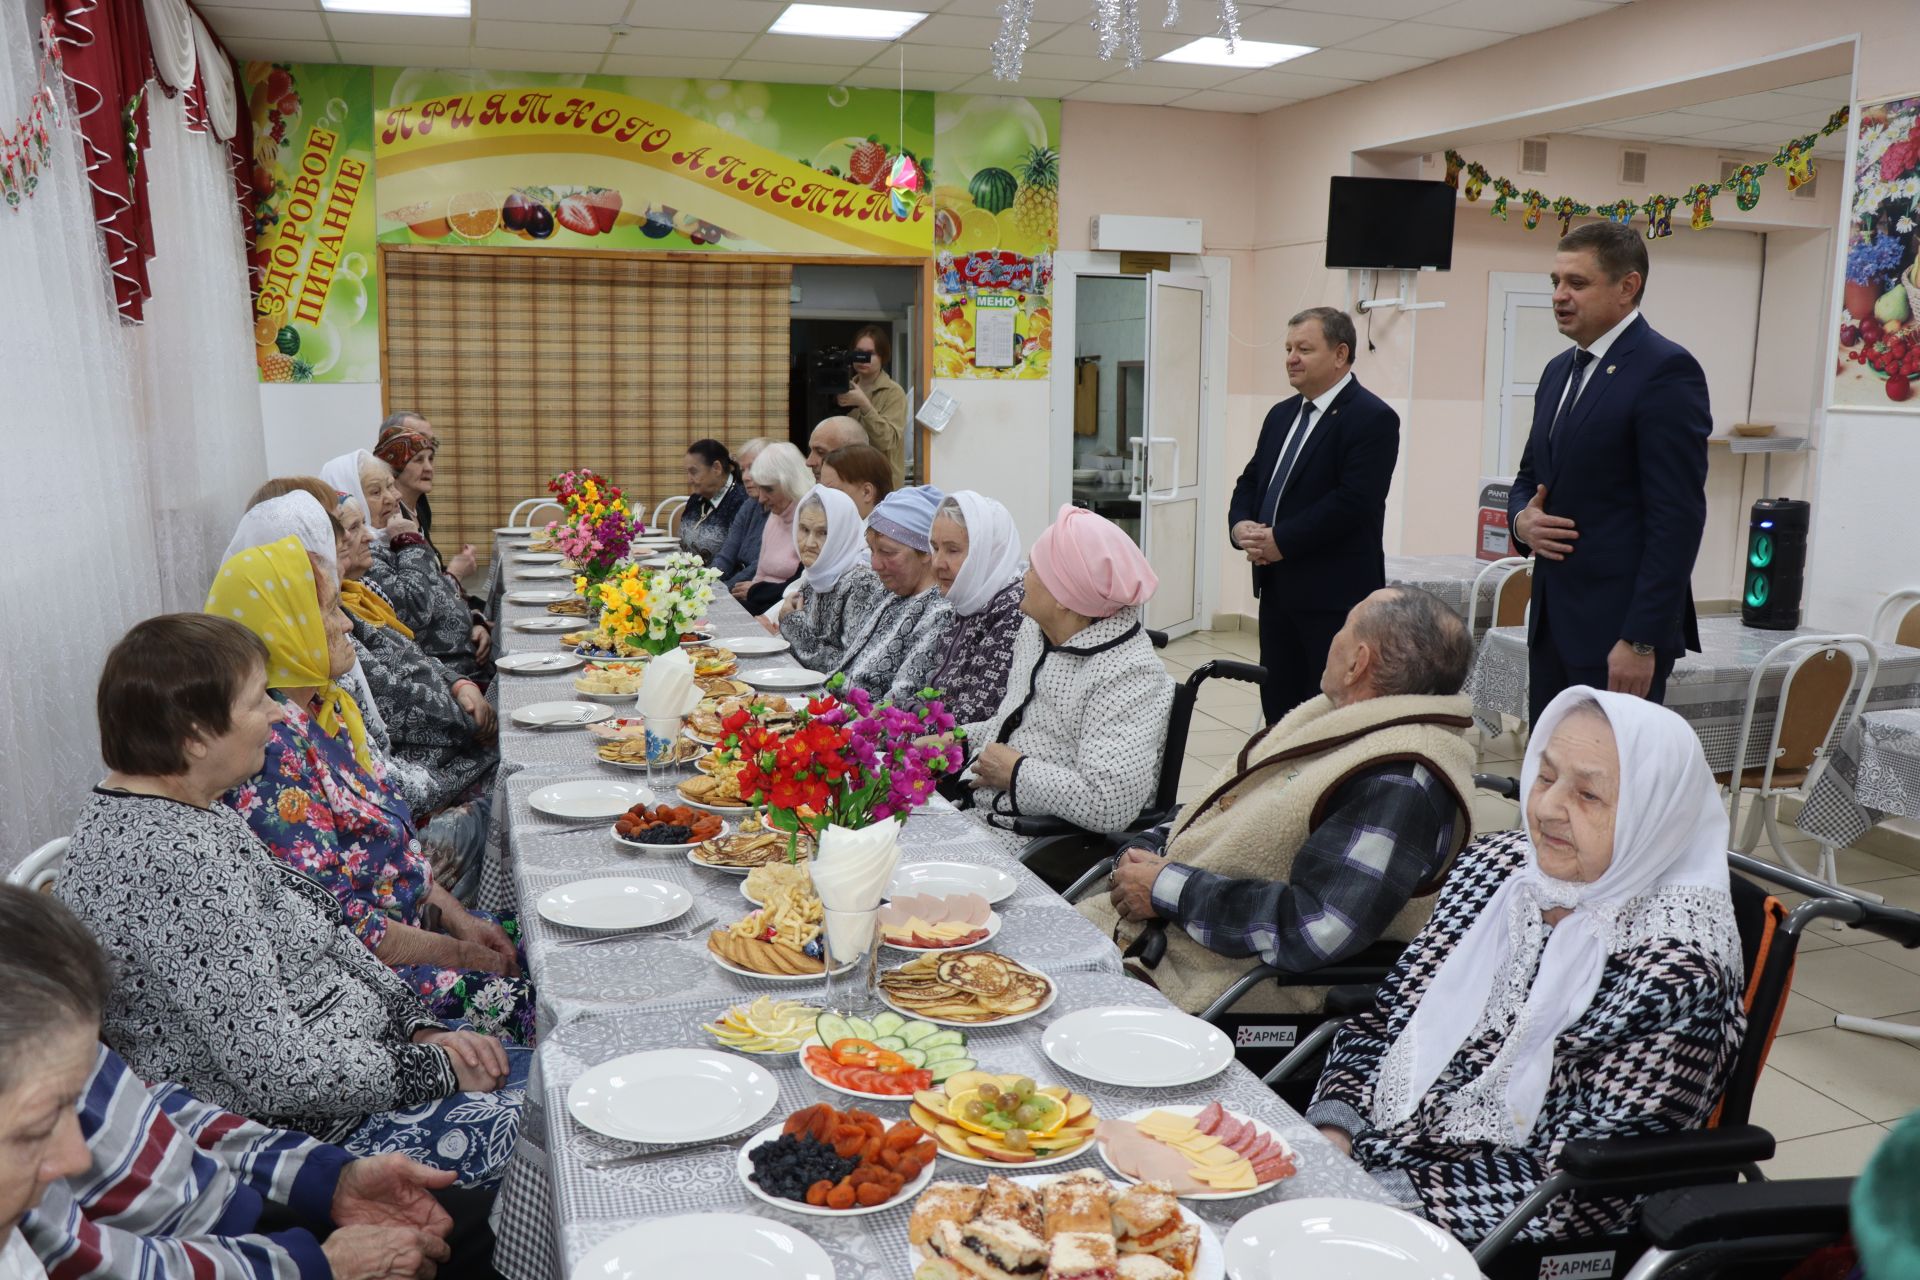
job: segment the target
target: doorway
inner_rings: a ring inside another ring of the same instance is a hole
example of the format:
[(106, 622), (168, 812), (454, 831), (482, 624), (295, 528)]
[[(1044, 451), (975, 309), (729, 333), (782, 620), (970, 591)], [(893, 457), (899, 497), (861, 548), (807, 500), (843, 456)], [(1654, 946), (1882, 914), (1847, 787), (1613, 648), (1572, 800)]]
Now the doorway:
[(1539, 376), (1549, 361), (1566, 349), (1567, 339), (1559, 333), (1552, 311), (1552, 284), (1545, 274), (1493, 272), (1489, 274), (1487, 361), (1486, 431), (1483, 446), (1483, 474), (1510, 477), (1516, 473), (1530, 433)]
[[(845, 412), (836, 402), (837, 389), (814, 384), (810, 356), (831, 348), (850, 349), (855, 333), (865, 325), (877, 325), (889, 333), (892, 361), (886, 372), (906, 391), (910, 408), (919, 404), (917, 337), (923, 312), (921, 267), (807, 262), (793, 267), (790, 309), (789, 439), (805, 454), (813, 427), (822, 419)], [(906, 473), (910, 479), (920, 474), (917, 432), (910, 423), (901, 423), (906, 449)]]

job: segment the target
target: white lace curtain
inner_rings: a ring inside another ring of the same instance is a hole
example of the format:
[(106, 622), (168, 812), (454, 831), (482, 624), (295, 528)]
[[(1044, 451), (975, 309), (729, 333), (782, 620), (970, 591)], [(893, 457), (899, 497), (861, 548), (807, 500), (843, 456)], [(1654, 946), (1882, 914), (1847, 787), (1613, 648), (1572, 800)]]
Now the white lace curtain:
[[(147, 154), (156, 248), (146, 325), (124, 326), (113, 306), (77, 140), (71, 132), (57, 131), (35, 195), (14, 212), (0, 207), (0, 547), (0, 785), (0, 870), (52, 837), (67, 833), (88, 789), (101, 774), (93, 695), (104, 654), (134, 622), (161, 611), (196, 609), (243, 501), (264, 475), (264, 451), (246, 314), (243, 252), (223, 148), (209, 135), (186, 132), (179, 103), (150, 90), (153, 143)], [(23, 111), (36, 84), (41, 0), (0, 0), (0, 120)]]

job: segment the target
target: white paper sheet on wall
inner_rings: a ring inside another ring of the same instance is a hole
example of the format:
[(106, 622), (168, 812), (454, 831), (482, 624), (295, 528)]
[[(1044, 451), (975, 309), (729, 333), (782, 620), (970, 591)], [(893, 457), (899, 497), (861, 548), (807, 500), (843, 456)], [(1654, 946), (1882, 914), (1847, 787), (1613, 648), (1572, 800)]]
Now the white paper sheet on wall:
[(1014, 365), (1015, 323), (1018, 312), (1018, 301), (1012, 296), (1001, 297), (984, 295), (977, 298), (975, 304), (975, 342), (974, 365), (981, 368), (1005, 368)]

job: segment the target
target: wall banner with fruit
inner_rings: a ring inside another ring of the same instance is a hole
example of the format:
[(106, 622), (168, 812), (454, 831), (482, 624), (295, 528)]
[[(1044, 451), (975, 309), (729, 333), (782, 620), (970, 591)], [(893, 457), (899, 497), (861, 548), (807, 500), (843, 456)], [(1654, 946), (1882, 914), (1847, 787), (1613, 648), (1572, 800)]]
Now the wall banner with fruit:
[[(381, 68), (374, 73), (380, 241), (404, 243), (480, 243), (538, 247), (923, 256), (930, 251), (932, 209), (920, 195), (931, 160), (933, 95), (832, 87), (521, 73), (435, 72)], [(915, 162), (897, 213), (890, 181), (902, 152)]]
[[(934, 149), (940, 164), (933, 184), (937, 317), (933, 372), (937, 378), (1047, 378), (1051, 348), (1051, 291), (1053, 254), (1058, 242), (1060, 110), (1058, 101), (940, 94), (937, 100)], [(1007, 356), (1005, 319), (1012, 314), (1011, 357)], [(983, 309), (989, 323), (981, 333)]]
[(1841, 354), (1831, 399), (1835, 408), (1915, 411), (1920, 405), (1914, 394), (1920, 379), (1920, 96), (1861, 106), (1858, 112), (1839, 336)]
[(373, 382), (379, 379), (378, 324), (374, 254), (374, 196), (371, 68), (322, 64), (252, 63), (244, 71), (255, 142), (253, 179), (259, 195), (253, 211), (255, 235), (251, 261), (258, 365), (263, 382)]

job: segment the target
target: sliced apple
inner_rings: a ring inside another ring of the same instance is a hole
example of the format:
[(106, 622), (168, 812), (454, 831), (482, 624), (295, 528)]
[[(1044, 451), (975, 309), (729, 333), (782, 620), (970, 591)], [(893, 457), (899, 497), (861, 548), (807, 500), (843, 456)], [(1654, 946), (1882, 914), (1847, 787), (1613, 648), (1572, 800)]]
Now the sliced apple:
[(936, 1116), (944, 1118), (948, 1115), (948, 1096), (938, 1090), (923, 1090), (915, 1093), (913, 1100), (915, 1105)]
[(952, 1150), (964, 1152), (970, 1149), (971, 1141), (974, 1136), (954, 1125), (941, 1123), (934, 1132), (938, 1141)]
[(1090, 1113), (1092, 1109), (1091, 1099), (1083, 1095), (1072, 1094), (1066, 1098), (1067, 1116), (1069, 1124)]
[(1071, 1091), (1067, 1086), (1053, 1085), (1039, 1086), (1035, 1091), (1058, 1100), (1065, 1101), (1071, 1097)]
[(983, 1137), (975, 1136), (970, 1138), (969, 1148), (974, 1153), (997, 1162), (1009, 1164), (1029, 1163), (1035, 1158), (1032, 1152), (1013, 1152), (998, 1143)]
[(943, 1088), (949, 1098), (958, 1097), (979, 1087), (984, 1084), (993, 1083), (998, 1087), (1002, 1078), (984, 1072), (972, 1071), (955, 1073), (944, 1082)]
[(916, 1100), (909, 1108), (910, 1119), (923, 1130), (929, 1133), (936, 1133), (941, 1125), (945, 1122), (943, 1117), (923, 1106)]

